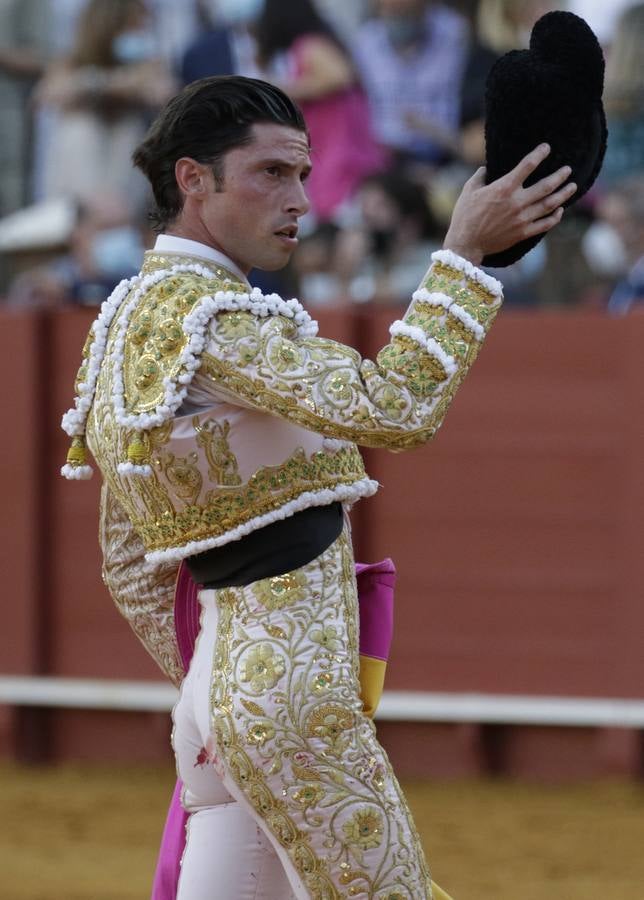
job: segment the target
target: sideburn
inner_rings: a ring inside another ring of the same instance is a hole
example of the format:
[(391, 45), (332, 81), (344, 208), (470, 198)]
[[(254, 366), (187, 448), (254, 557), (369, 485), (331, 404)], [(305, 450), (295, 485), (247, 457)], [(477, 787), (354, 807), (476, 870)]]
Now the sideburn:
[(217, 158), (211, 164), (211, 170), (213, 175), (214, 181), (215, 192), (220, 193), (224, 191), (224, 160), (221, 158)]

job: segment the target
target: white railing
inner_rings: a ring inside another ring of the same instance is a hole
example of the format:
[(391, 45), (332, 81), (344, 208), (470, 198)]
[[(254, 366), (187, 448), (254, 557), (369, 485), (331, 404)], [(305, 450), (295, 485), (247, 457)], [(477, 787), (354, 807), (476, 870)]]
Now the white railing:
[[(385, 691), (375, 718), (384, 721), (462, 722), (526, 725), (644, 728), (644, 700), (562, 697), (392, 691)], [(0, 676), (0, 704), (7, 705), (163, 712), (169, 712), (177, 699), (177, 691), (170, 684), (159, 682), (24, 676)]]

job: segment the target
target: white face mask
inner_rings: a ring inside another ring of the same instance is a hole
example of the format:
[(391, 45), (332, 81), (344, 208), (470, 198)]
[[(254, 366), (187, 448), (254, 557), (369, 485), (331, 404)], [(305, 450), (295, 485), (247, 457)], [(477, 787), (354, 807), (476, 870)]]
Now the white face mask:
[(592, 224), (588, 229), (582, 239), (582, 252), (591, 269), (600, 276), (612, 278), (624, 275), (628, 268), (627, 256), (622, 239), (615, 229), (606, 222), (599, 221)]
[(159, 50), (156, 38), (152, 31), (139, 29), (126, 31), (116, 36), (112, 44), (112, 49), (114, 56), (119, 63), (126, 64), (145, 62), (158, 56)]
[(131, 226), (125, 225), (98, 231), (92, 240), (91, 253), (93, 262), (96, 269), (101, 276), (117, 279), (135, 274), (139, 269), (142, 263), (144, 249), (140, 233)]
[(207, 5), (213, 23), (232, 26), (241, 25), (247, 25), (254, 21), (263, 12), (264, 0), (208, 0)]

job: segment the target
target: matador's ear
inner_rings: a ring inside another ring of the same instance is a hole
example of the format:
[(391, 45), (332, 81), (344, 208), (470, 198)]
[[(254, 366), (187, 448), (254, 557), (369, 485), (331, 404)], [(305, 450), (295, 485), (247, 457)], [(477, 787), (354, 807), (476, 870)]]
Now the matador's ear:
[[(607, 145), (607, 130), (602, 98), (604, 75), (604, 60), (601, 48), (593, 32), (584, 20), (571, 13), (558, 11), (545, 14), (533, 27), (528, 50), (513, 51), (500, 58), (489, 73), (486, 89), (486, 163), (488, 184), (512, 170), (524, 156), (541, 143), (549, 143), (552, 151), (526, 182), (526, 187), (568, 164), (573, 169), (570, 178), (579, 187), (566, 206), (578, 201), (590, 188), (599, 174)], [(485, 256), (483, 266), (502, 267), (515, 262), (536, 245), (543, 235), (539, 235), (520, 242), (502, 252)]]

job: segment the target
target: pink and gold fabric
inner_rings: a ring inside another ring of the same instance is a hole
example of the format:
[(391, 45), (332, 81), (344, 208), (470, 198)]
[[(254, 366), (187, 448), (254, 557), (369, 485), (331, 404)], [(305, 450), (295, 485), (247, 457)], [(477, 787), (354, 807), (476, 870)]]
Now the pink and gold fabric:
[[(393, 611), (395, 576), (395, 566), (389, 558), (374, 564), (356, 563), (355, 568), (359, 603), (360, 693), (365, 714), (373, 718), (383, 689), (385, 673), (393, 632)], [(151, 900), (175, 900), (180, 870), (180, 861), (185, 847), (185, 832), (188, 815), (181, 805), (182, 783), (180, 779), (175, 786), (163, 833), (154, 882)], [(200, 626), (199, 587), (193, 580), (186, 565), (181, 564), (177, 577), (174, 610), (177, 645), (183, 667), (187, 673), (192, 658)]]

